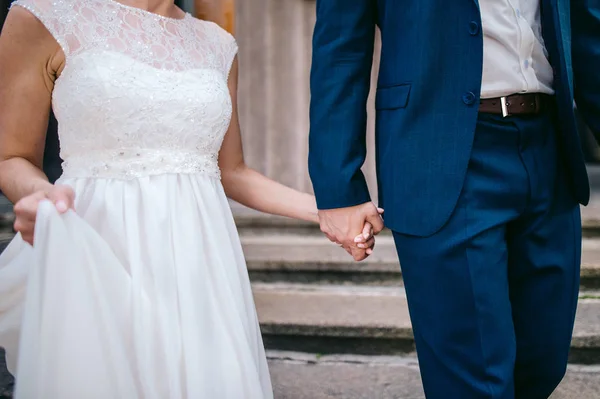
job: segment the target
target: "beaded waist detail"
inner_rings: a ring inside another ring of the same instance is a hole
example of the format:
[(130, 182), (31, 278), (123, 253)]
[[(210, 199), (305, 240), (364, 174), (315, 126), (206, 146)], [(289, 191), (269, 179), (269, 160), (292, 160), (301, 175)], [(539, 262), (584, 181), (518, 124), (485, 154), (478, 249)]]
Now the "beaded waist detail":
[(118, 150), (107, 150), (84, 152), (76, 155), (66, 156), (63, 165), (63, 178), (106, 178), (130, 180), (147, 176), (165, 174), (193, 174), (200, 173), (215, 178), (221, 178), (217, 160), (217, 154), (208, 154), (191, 151), (166, 149), (120, 149)]

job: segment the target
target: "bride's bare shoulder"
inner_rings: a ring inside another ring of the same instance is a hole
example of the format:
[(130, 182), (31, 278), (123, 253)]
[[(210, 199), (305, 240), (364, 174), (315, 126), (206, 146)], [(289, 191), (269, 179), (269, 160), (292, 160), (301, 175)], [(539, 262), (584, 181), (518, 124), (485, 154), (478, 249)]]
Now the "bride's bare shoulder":
[(0, 35), (0, 58), (14, 65), (20, 62), (21, 58), (31, 64), (38, 64), (44, 68), (50, 78), (53, 79), (52, 75), (59, 73), (64, 63), (64, 55), (60, 45), (48, 29), (41, 21), (39, 17), (26, 8), (16, 5), (11, 8), (7, 16), (4, 26)]
[(6, 30), (14, 31), (15, 29), (22, 28), (18, 31), (23, 32), (31, 31), (31, 34), (40, 36), (44, 34), (47, 34), (51, 36), (49, 32), (42, 22), (39, 15), (35, 12), (33, 7), (29, 7), (27, 3), (16, 2), (9, 10), (2, 32)]

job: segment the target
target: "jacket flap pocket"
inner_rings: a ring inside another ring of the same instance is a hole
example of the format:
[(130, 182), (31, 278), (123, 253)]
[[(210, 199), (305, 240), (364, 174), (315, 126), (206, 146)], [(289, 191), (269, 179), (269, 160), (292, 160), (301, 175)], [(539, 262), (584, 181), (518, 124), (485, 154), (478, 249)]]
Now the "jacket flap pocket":
[(397, 86), (382, 87), (377, 89), (376, 96), (375, 106), (377, 110), (391, 110), (406, 107), (408, 101), (411, 85), (407, 84), (395, 85)]

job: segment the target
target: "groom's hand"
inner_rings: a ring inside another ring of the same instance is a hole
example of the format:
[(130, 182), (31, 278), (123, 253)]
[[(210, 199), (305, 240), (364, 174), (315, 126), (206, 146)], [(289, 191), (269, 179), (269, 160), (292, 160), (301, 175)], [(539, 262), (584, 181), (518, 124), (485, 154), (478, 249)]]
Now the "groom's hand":
[(351, 254), (356, 261), (361, 261), (368, 257), (367, 250), (358, 246), (355, 239), (363, 230), (365, 223), (370, 223), (373, 229), (373, 234), (378, 234), (383, 230), (384, 226), (383, 221), (380, 215), (380, 210), (371, 202), (351, 207), (326, 210), (319, 210), (320, 227), (322, 232), (333, 242), (341, 245), (347, 252)]

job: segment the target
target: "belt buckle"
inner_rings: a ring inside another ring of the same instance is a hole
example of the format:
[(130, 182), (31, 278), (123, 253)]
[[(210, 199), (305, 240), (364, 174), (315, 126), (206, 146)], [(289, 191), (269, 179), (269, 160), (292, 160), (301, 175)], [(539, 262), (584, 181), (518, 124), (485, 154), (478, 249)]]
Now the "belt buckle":
[(505, 117), (509, 116), (510, 114), (508, 109), (508, 105), (506, 99), (508, 97), (502, 96), (504, 97), (500, 97), (501, 105), (502, 116)]

